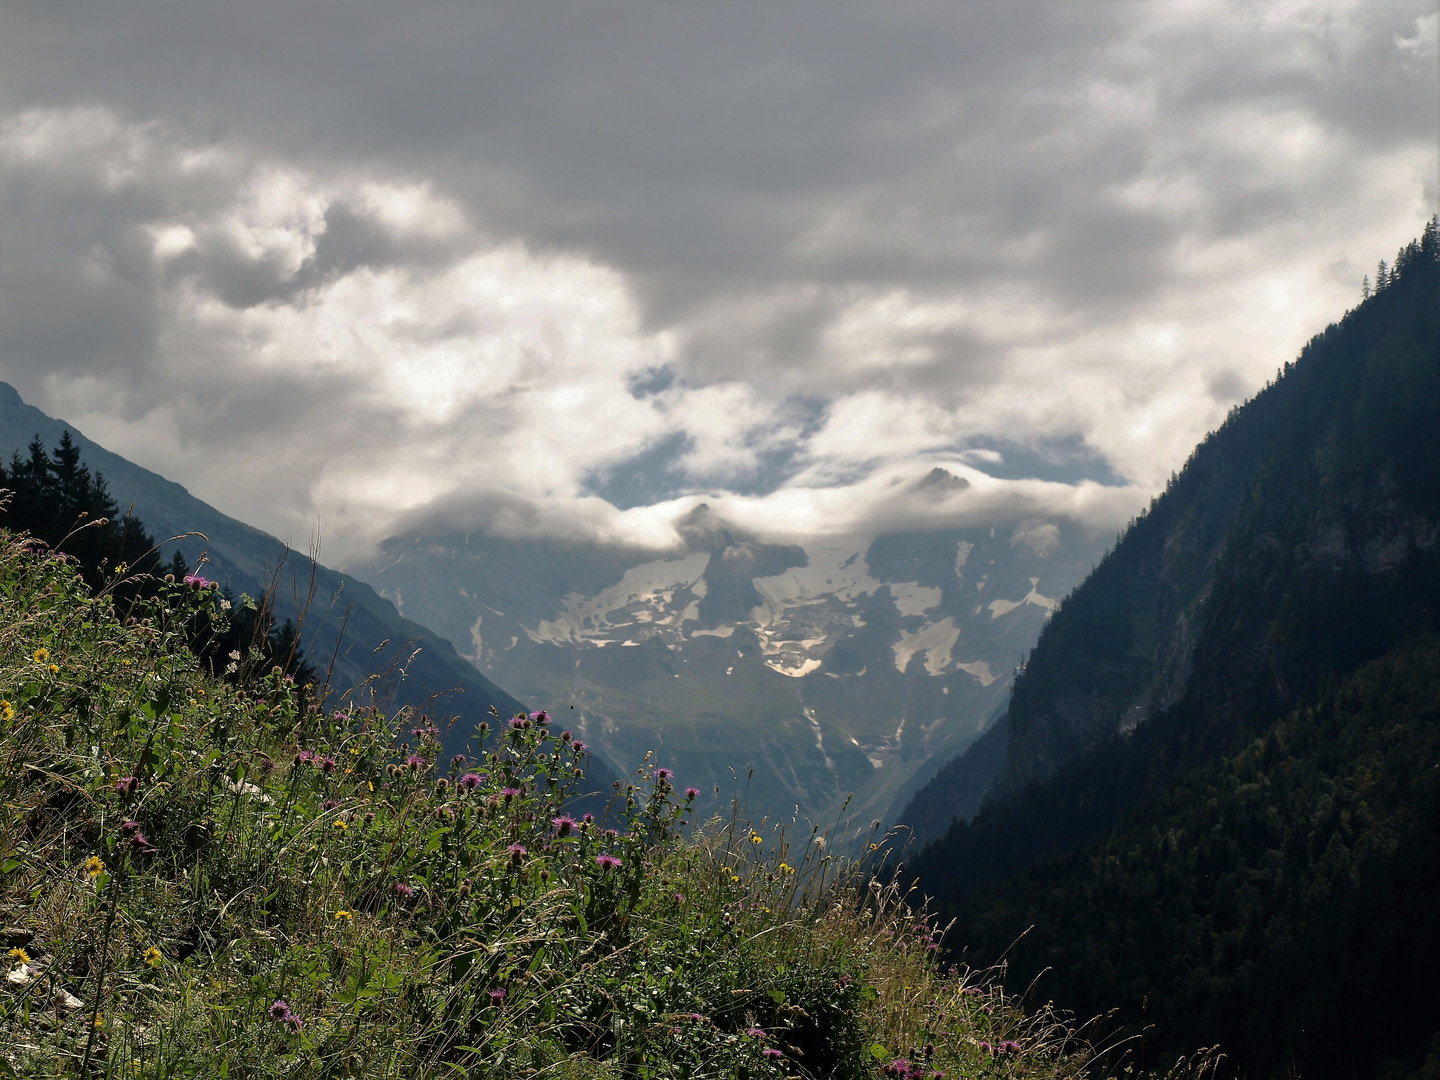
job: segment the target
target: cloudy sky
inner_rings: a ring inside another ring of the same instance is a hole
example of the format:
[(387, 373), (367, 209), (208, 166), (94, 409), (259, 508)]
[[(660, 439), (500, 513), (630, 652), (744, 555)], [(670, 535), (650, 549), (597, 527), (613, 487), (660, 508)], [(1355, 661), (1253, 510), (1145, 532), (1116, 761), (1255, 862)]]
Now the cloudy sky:
[[(319, 526), (326, 561), (344, 564), (402, 521), (437, 509), (518, 507), (546, 527), (652, 536), (697, 494), (767, 532), (823, 532), (974, 513), (1007, 500), (1035, 501), (1112, 529), (1161, 486), (1201, 436), (1359, 298), (1361, 277), (1417, 233), (1437, 205), (1440, 90), (1435, 0), (856, 3), (394, 2), (67, 3), (0, 3), (0, 374), (28, 400), (236, 516), (302, 543)], [(937, 465), (972, 482), (962, 493), (913, 486)]]

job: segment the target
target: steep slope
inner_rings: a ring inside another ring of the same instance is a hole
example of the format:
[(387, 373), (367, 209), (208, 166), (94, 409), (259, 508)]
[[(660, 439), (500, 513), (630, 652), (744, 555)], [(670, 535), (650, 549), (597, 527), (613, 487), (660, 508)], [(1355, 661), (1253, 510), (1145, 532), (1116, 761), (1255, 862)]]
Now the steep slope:
[(701, 505), (677, 524), (683, 546), (659, 553), (549, 537), (512, 539), (443, 520), (426, 522), (384, 543), (378, 561), (355, 569), (401, 609), (451, 637), (486, 674), (531, 700), (574, 711), (583, 736), (623, 768), (639, 763), (650, 749), (710, 799), (744, 798), (754, 813), (829, 819), (854, 792), (847, 812), (864, 821), (885, 816), (918, 772), (963, 750), (1003, 705), (1011, 669), (1038, 634), (1055, 602), (1090, 567), (1098, 553), (1098, 540), (1069, 521), (1008, 520), (980, 527), (778, 544), (744, 534)]
[[(1329, 1003), (1295, 1000), (1278, 1008), (1284, 1023), (1311, 1031), (1286, 1042), (1220, 1017), (1257, 1014), (1274, 985), (1236, 972), (1279, 961), (1314, 974), (1326, 968), (1329, 919), (1349, 903), (1324, 852), (1344, 863), (1356, 896), (1395, 896), (1397, 906), (1370, 912), (1377, 922), (1430, 924), (1410, 908), (1414, 894), (1385, 892), (1397, 845), (1414, 832), (1417, 853), (1402, 863), (1426, 881), (1435, 821), (1424, 786), (1380, 792), (1381, 772), (1352, 774), (1327, 736), (1294, 755), (1262, 754), (1259, 778), (1236, 756), (1247, 743), (1310, 724), (1317, 710), (1349, 710), (1355, 719), (1330, 730), (1362, 753), (1381, 753), (1387, 723), (1414, 730), (1387, 751), (1393, 776), (1424, 769), (1434, 716), (1400, 699), (1434, 691), (1421, 675), (1406, 676), (1404, 695), (1353, 704), (1359, 683), (1335, 696), (1338, 681), (1397, 649), (1395, 663), (1426, 672), (1425, 660), (1404, 661), (1405, 640), (1440, 629), (1440, 241), (1434, 223), (1398, 259), (1402, 271), (1386, 288), (1313, 340), (1299, 359), (1198, 448), (1185, 470), (1055, 615), (1018, 680), (1012, 700), (1006, 761), (994, 799), (918, 856), (912, 871), (959, 921), (954, 942), (982, 962), (1002, 954), (1033, 922), (1037, 928), (1011, 956), (1013, 976), (1025, 980), (1063, 955), (1070, 966), (1058, 981), (1074, 1008), (1120, 1006), (1131, 1023), (1154, 1022), (1161, 1047), (1225, 1037), (1243, 1063), (1272, 1076), (1289, 1064), (1310, 1075), (1362, 1074), (1384, 1056), (1375, 1045), (1336, 1060), (1314, 1023), (1342, 1024), (1344, 1002), (1386, 989), (1324, 983)], [(1238, 905), (1261, 924), (1248, 936), (1209, 939), (1204, 908), (1235, 911), (1212, 893), (1224, 872), (1237, 890), (1273, 897)], [(1249, 785), (1302, 774), (1318, 778), (1309, 800), (1256, 803)], [(1151, 922), (1169, 919), (1197, 958), (1183, 977), (1168, 967), (1175, 954), (1154, 944)], [(1281, 866), (1266, 852), (1287, 836), (1309, 852), (1289, 861), (1280, 885), (1265, 882)], [(1246, 831), (1258, 812), (1274, 835), (1258, 852)], [(1313, 818), (1341, 810), (1344, 790), (1353, 792), (1338, 833)], [(1290, 908), (1285, 924), (1266, 922), (1301, 892), (1314, 904)], [(1284, 1062), (1264, 1049), (1273, 1043), (1292, 1056)], [(1155, 887), (1167, 874), (1184, 885)], [(1390, 1049), (1420, 1053), (1413, 1041)]]
[(158, 541), (194, 531), (205, 536), (184, 538), (175, 543), (193, 565), (202, 552), (210, 557), (203, 573), (257, 598), (274, 584), (279, 618), (303, 618), (303, 648), (322, 671), (333, 661), (332, 684), (341, 691), (364, 686), (371, 674), (389, 673), (370, 686), (383, 697), (421, 707), (440, 694), (432, 709), (437, 715), (461, 717), (451, 734), (458, 747), (492, 704), (504, 714), (523, 708), (520, 703), (468, 664), (443, 637), (399, 615), (394, 606), (361, 581), (319, 565), (314, 566), (314, 597), (306, 605), (312, 565), (277, 539), (225, 515), (188, 493), (186, 489), (99, 446), (72, 426), (24, 403), (13, 387), (0, 382), (0, 455), (22, 452), (35, 435), (52, 447), (68, 429), (81, 449), (85, 463), (103, 474), (119, 506), (132, 507)]

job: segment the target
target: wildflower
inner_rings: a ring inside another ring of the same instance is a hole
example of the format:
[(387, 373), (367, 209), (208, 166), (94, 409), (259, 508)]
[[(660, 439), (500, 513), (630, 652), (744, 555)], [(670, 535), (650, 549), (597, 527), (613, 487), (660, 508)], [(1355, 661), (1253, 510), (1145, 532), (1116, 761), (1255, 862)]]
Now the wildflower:
[(156, 946), (152, 946), (143, 952), (143, 960), (146, 965), (152, 967), (157, 967), (162, 963), (164, 958), (162, 952)]
[(485, 778), (481, 774), (470, 772), (463, 775), (457, 782), (457, 787), (463, 791), (472, 791), (478, 788)]
[(549, 714), (543, 710), (529, 714), (529, 719), (539, 726), (546, 726), (550, 721)]
[(569, 834), (575, 827), (577, 823), (573, 818), (568, 815), (561, 815), (552, 819), (552, 824), (558, 836), (563, 837)]
[(693, 800), (699, 796), (700, 792), (698, 788), (690, 787), (685, 790), (685, 795), (688, 800)]
[(277, 1020), (283, 1020), (291, 1014), (291, 1009), (287, 1002), (282, 999), (278, 999), (272, 1003), (267, 1011), (270, 1016)]
[(94, 1018), (93, 1025), (97, 1029), (103, 1029), (105, 1026), (105, 1021), (102, 1014), (97, 1013)]
[(86, 861), (84, 865), (85, 872), (93, 879), (96, 878), (105, 871), (105, 864), (98, 856), (92, 855)]
[(139, 780), (136, 776), (125, 776), (116, 781), (114, 785), (114, 789), (117, 794), (123, 797), (127, 797), (133, 795), (138, 788)]
[(1021, 1049), (1021, 1045), (1018, 1041), (1012, 1040), (1004, 1040), (995, 1046), (994, 1051), (997, 1055), (1012, 1053), (1019, 1053)]
[(516, 843), (508, 846), (507, 850), (513, 863), (518, 866), (522, 863), (528, 852), (526, 846)]
[(573, 740), (573, 735), (568, 729), (561, 732), (561, 738), (562, 742), (569, 743)]
[(334, 757), (328, 755), (319, 758), (318, 764), (322, 771), (327, 774), (331, 773), (338, 767), (338, 763)]
[(582, 816), (581, 822), (583, 826), (589, 826), (594, 824), (595, 818), (593, 813), (587, 813)]
[(16, 947), (9, 950), (8, 956), (14, 965), (24, 965), (29, 963), (31, 959), (23, 948)]
[(33, 654), (33, 659), (36, 664), (44, 664), (48, 659), (50, 654), (46, 648), (42, 647), (36, 649)]
[(749, 841), (753, 844), (758, 844), (762, 843), (762, 837), (756, 832), (752, 831), (749, 837)]
[(336, 819), (332, 825), (332, 829), (341, 830), (348, 830), (348, 823), (342, 819)]
[(662, 767), (655, 770), (655, 776), (658, 781), (667, 782), (673, 777), (673, 771), (667, 768)]
[(326, 799), (321, 805), (322, 812), (327, 812), (340, 806), (339, 800), (333, 799)]
[(6, 699), (0, 702), (0, 719), (11, 720), (14, 718), (15, 714), (14, 708), (11, 702)]
[(492, 988), (487, 992), (491, 1002), (497, 1006), (503, 1004), (507, 996), (507, 991), (503, 988)]
[(352, 919), (353, 915), (351, 911), (344, 909), (340, 909), (335, 912), (334, 919), (341, 921), (348, 921)]
[(504, 801), (509, 802), (520, 795), (521, 791), (517, 788), (511, 787), (507, 787), (501, 790), (500, 795)]
[(768, 1037), (767, 1033), (765, 1030), (758, 1027), (750, 1027), (743, 1033), (749, 1036), (763, 1039)]
[(601, 854), (596, 856), (595, 861), (601, 870), (608, 870), (621, 868), (622, 860), (614, 855), (606, 854)]
[(775, 1048), (765, 1048), (762, 1052), (764, 1056), (773, 1059), (778, 1059), (784, 1057), (783, 1052)]
[(509, 723), (512, 733), (518, 732), (526, 729), (531, 725), (528, 717), (522, 716), (518, 716), (511, 719)]
[(52, 663), (48, 665), (48, 670), (50, 674), (54, 674), (58, 673), (59, 669), (58, 665)]
[(698, 1023), (704, 1022), (705, 1018), (702, 1014), (694, 1013), (688, 1015), (691, 1022)]
[(186, 586), (198, 591), (210, 588), (211, 582), (202, 576), (192, 574), (184, 577), (183, 582)]
[(415, 892), (413, 887), (407, 883), (403, 882), (397, 882), (393, 884), (392, 889), (395, 895), (405, 899), (412, 898)]

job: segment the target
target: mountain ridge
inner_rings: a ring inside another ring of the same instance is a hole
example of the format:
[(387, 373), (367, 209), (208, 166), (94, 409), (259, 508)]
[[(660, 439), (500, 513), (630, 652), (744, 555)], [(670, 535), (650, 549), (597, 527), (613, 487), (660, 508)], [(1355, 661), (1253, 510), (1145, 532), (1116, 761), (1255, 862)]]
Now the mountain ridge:
[(458, 748), (492, 705), (504, 715), (523, 710), (523, 705), (464, 660), (449, 641), (418, 623), (403, 617), (392, 604), (356, 577), (315, 564), (316, 594), (307, 605), (311, 563), (282, 541), (225, 514), (190, 494), (184, 487), (99, 445), (74, 426), (26, 403), (14, 387), (0, 381), (0, 454), (21, 453), (34, 436), (54, 444), (65, 430), (70, 431), (88, 466), (102, 474), (121, 509), (131, 506), (165, 551), (179, 550), (192, 566), (204, 555), (209, 557), (203, 573), (257, 599), (274, 586), (277, 617), (303, 621), (302, 647), (322, 670), (334, 659), (334, 686), (343, 692), (368, 687), (401, 703), (423, 708), (439, 694), (440, 708), (461, 718), (448, 737)]

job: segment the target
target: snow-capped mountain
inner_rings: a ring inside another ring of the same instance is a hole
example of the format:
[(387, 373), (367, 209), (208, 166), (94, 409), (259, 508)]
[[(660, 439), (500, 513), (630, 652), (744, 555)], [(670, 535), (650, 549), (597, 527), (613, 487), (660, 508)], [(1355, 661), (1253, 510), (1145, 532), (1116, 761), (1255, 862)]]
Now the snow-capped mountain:
[(552, 538), (506, 538), (435, 521), (384, 542), (374, 562), (353, 568), (407, 616), (431, 624), (486, 674), (526, 700), (559, 714), (622, 770), (637, 766), (649, 752), (721, 804), (739, 795), (753, 815), (833, 817), (852, 793), (847, 817), (877, 818), (976, 737), (1004, 703), (1013, 670), (1062, 596), (1095, 564), (1101, 543), (1070, 522), (1028, 519), (960, 529), (774, 543), (740, 533), (701, 504), (675, 524), (681, 544), (663, 552)]

